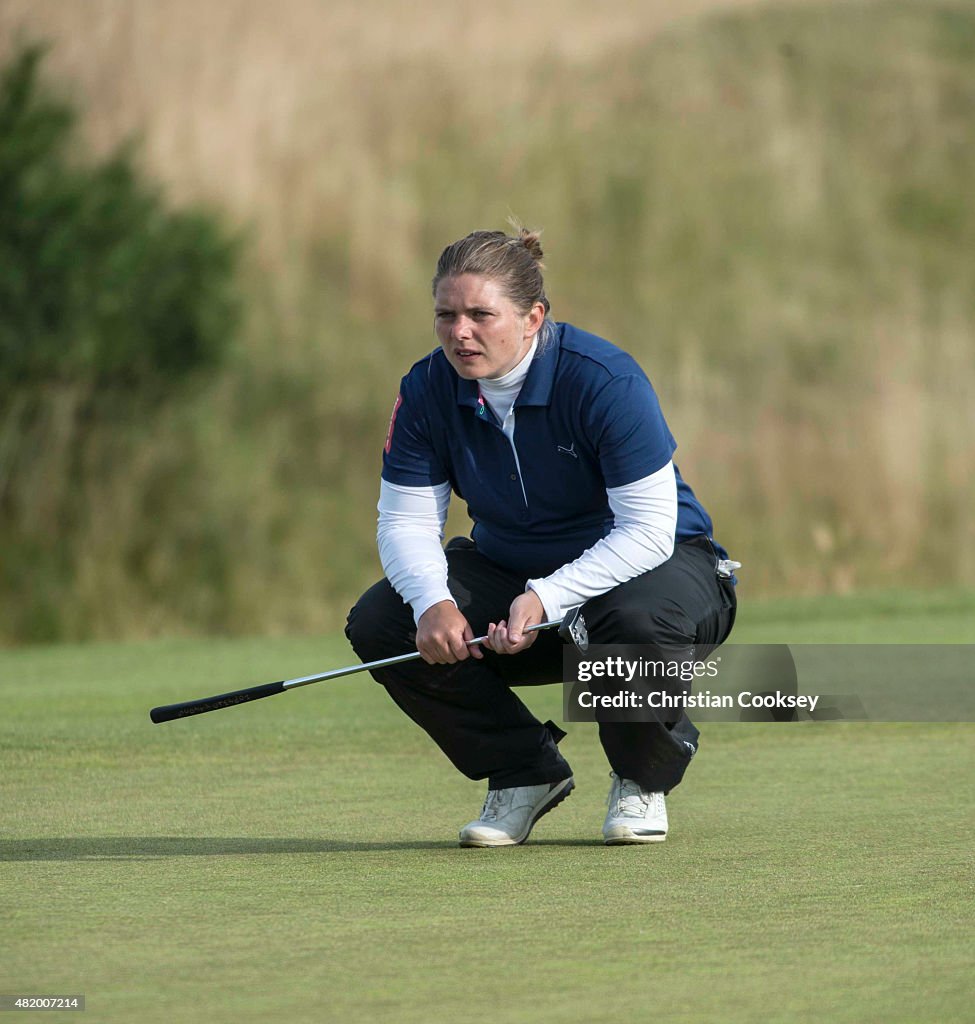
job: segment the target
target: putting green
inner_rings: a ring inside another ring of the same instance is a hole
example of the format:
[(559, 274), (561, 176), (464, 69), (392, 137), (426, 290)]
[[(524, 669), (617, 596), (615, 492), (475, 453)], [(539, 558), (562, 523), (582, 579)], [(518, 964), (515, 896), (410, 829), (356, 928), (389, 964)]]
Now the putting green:
[[(573, 725), (563, 747), (575, 768), (578, 790), (538, 826), (527, 846), (503, 850), (461, 850), (454, 843), (457, 827), (477, 813), (484, 787), (461, 778), (366, 676), (315, 686), (237, 708), (156, 727), (147, 720), (150, 706), (351, 662), (344, 641), (306, 638), (27, 649), (0, 653), (3, 952), (0, 993), (85, 993), (87, 1021), (424, 1021), (486, 1019), (498, 1022), (683, 1021), (945, 1021), (966, 1019), (970, 1009), (971, 846), (966, 827), (973, 800), (975, 729), (972, 725), (799, 724), (712, 724), (703, 729), (701, 755), (669, 803), (673, 834), (660, 846), (608, 848), (599, 839), (608, 778), (592, 725)], [(975, 593), (904, 594), (744, 606), (736, 639), (779, 642), (975, 642)], [(558, 717), (560, 693), (555, 686), (525, 693), (538, 714)]]

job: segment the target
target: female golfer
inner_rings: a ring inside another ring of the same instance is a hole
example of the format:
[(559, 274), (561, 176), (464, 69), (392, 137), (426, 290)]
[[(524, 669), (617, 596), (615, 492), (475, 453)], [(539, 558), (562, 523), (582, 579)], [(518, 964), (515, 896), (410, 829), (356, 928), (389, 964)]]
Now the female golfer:
[[(652, 644), (692, 659), (694, 648), (718, 646), (731, 631), (737, 601), (724, 550), (712, 538), (712, 521), (671, 460), (676, 447), (648, 378), (631, 356), (601, 338), (549, 318), (539, 234), (522, 229), (516, 236), (480, 230), (448, 246), (440, 256), (433, 281), (435, 332), (440, 345), (404, 376), (386, 437), (379, 502), (378, 549), (386, 577), (366, 592), (351, 611), (345, 633), (363, 662), (419, 649), (423, 660), (375, 671), (374, 676), (466, 777), (488, 780), (488, 794), (479, 818), (460, 829), (461, 846), (491, 847), (518, 844), (527, 838), (536, 820), (564, 799), (574, 786), (572, 771), (556, 745), (565, 734), (552, 723), (540, 723), (511, 689), (513, 685), (561, 682), (562, 644), (555, 632), (525, 631), (581, 605), (591, 644)], [(602, 836), (608, 844), (662, 842), (668, 830), (665, 795), (678, 784), (697, 749), (698, 731), (682, 712), (673, 712), (674, 721), (604, 721), (598, 732), (613, 778)], [(441, 546), (451, 493), (464, 498), (474, 524), (471, 536)], [(486, 643), (469, 647), (465, 641), (487, 634)]]

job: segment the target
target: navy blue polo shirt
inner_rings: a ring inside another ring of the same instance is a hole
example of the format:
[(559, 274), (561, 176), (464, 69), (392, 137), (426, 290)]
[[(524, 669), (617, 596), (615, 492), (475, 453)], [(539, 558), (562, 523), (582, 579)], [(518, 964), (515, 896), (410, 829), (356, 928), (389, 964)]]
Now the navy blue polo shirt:
[[(473, 524), (472, 538), (483, 555), (527, 578), (547, 576), (574, 559), (611, 531), (614, 522), (605, 490), (642, 479), (669, 463), (677, 447), (648, 378), (633, 358), (609, 342), (564, 323), (551, 325), (540, 343), (515, 404), (514, 442), (519, 459), (489, 406), (481, 400), (478, 382), (459, 377), (439, 348), (413, 366), (402, 382), (385, 447), (382, 476), (389, 483), (415, 487), (450, 483), (452, 490), (466, 501)], [(710, 518), (678, 472), (677, 541), (713, 531)]]

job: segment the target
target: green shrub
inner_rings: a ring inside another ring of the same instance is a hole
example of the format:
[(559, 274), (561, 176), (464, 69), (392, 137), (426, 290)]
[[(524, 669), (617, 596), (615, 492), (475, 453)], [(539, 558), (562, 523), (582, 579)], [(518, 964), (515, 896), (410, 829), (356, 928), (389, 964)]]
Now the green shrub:
[(68, 104), (48, 94), (38, 81), (43, 49), (33, 46), (18, 53), (0, 76), (0, 394), (43, 383), (81, 380), (95, 390), (157, 391), (218, 360), (238, 322), (239, 302), (234, 279), (239, 244), (211, 214), (197, 210), (169, 211), (157, 189), (140, 178), (130, 147), (102, 162), (87, 167), (71, 159), (76, 114)]

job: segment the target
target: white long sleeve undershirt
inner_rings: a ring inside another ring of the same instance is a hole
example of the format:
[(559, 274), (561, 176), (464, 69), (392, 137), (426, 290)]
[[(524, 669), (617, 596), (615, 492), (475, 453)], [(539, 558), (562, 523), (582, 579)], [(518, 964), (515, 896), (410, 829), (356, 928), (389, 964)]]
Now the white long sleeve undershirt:
[(449, 481), (435, 486), (409, 487), (381, 480), (377, 536), (378, 552), (386, 577), (396, 591), (413, 609), (414, 619), (417, 623), (424, 612), (435, 603), (453, 599), (447, 586), (447, 564), (442, 545), (451, 491)]
[(568, 610), (662, 564), (674, 551), (678, 510), (676, 478), (673, 463), (669, 462), (661, 470), (628, 485), (607, 489), (608, 502), (614, 517), (614, 525), (610, 533), (569, 563), (545, 578), (528, 580), (527, 588), (535, 592), (543, 604), (547, 620), (561, 619)]
[[(578, 557), (546, 578), (529, 580), (527, 586), (539, 596), (548, 619), (560, 619), (566, 611), (662, 564), (674, 551), (677, 515), (677, 489), (673, 465), (671, 461), (657, 472), (627, 485), (607, 489), (608, 502), (614, 518), (613, 530)], [(407, 487), (382, 480), (381, 485), (377, 536), (380, 559), (390, 584), (413, 609), (416, 623), (432, 604), (453, 599), (447, 587), (447, 566), (442, 544), (450, 496), (450, 483), (427, 487)]]

